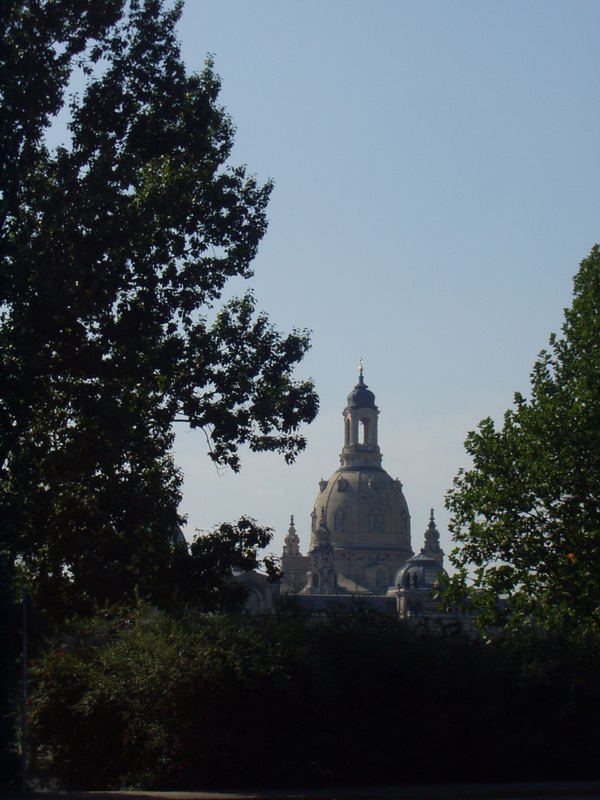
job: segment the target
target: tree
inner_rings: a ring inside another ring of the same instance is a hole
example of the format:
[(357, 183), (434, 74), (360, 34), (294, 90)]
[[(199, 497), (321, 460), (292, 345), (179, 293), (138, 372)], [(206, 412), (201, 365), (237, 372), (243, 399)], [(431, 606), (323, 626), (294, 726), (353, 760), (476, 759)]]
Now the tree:
[[(14, 0), (3, 5), (0, 234), (1, 375), (0, 410), (0, 494), (3, 517), (3, 547), (40, 603), (72, 610), (141, 593), (153, 596), (171, 583), (172, 535), (178, 524), (181, 477), (172, 459), (173, 423), (180, 415), (208, 435), (213, 461), (239, 470), (239, 445), (247, 444), (253, 451), (276, 450), (292, 461), (305, 444), (298, 426), (315, 418), (318, 403), (311, 381), (295, 381), (292, 372), (310, 344), (307, 332), (277, 333), (250, 293), (216, 307), (227, 281), (234, 276), (247, 278), (266, 226), (266, 208), (272, 184), (261, 185), (241, 167), (227, 165), (235, 132), (229, 115), (217, 104), (220, 85), (209, 59), (202, 74), (186, 74), (175, 32), (182, 5), (164, 9), (162, 0)], [(69, 81), (78, 70), (85, 78), (85, 91), (69, 99), (69, 142), (51, 151), (43, 138), (64, 104)]]
[(191, 543), (189, 556), (181, 560), (179, 575), (181, 599), (199, 605), (205, 610), (240, 611), (249, 593), (245, 584), (232, 580), (232, 570), (243, 572), (263, 569), (271, 582), (280, 578), (279, 560), (269, 556), (258, 557), (259, 552), (268, 546), (272, 539), (273, 529), (259, 525), (253, 518), (242, 517), (235, 523), (223, 523), (210, 531), (199, 532)]
[[(460, 590), (472, 579), (471, 600), (484, 611), (483, 621), (536, 622), (545, 626), (571, 629), (597, 628), (600, 620), (600, 248), (596, 244), (575, 275), (572, 307), (566, 310), (561, 337), (551, 334), (548, 350), (540, 352), (532, 370), (530, 398), (515, 394), (514, 407), (505, 412), (503, 425), (499, 430), (488, 417), (466, 439), (465, 448), (474, 461), (471, 469), (459, 472), (447, 497), (447, 505), (452, 514), (450, 528), (458, 546), (451, 557), (457, 571), (452, 588)], [(506, 611), (501, 613), (496, 599), (506, 596)]]

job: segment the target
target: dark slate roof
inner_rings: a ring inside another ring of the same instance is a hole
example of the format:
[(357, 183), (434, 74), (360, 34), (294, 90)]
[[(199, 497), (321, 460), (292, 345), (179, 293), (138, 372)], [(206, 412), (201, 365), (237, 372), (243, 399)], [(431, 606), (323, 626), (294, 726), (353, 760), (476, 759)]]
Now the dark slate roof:
[(375, 408), (375, 396), (373, 392), (369, 390), (367, 384), (364, 383), (364, 379), (362, 373), (359, 376), (359, 381), (347, 397), (347, 408)]
[(434, 588), (439, 577), (446, 574), (445, 570), (439, 564), (436, 560), (422, 553), (420, 553), (406, 560), (406, 564), (397, 571), (394, 581), (395, 586), (399, 588), (408, 588), (412, 587), (425, 588), (429, 589)]

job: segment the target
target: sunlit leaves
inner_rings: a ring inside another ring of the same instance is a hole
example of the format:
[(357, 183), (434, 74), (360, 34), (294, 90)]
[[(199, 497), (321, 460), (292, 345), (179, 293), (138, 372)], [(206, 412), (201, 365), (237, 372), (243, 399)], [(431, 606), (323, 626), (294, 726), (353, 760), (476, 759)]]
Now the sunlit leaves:
[(446, 500), (452, 513), (451, 527), (457, 547), (451, 556), (458, 571), (454, 590), (470, 576), (472, 583), (471, 601), (486, 608), (485, 620), (498, 620), (496, 598), (506, 598), (513, 623), (535, 620), (545, 625), (578, 628), (600, 625), (600, 249), (595, 245), (575, 276), (573, 305), (567, 310), (561, 336), (551, 335), (548, 350), (541, 352), (531, 372), (531, 392), (528, 399), (516, 393), (514, 407), (506, 412), (502, 427), (497, 430), (490, 418), (482, 421), (477, 429), (468, 435), (465, 446), (474, 463), (471, 469), (458, 473)]

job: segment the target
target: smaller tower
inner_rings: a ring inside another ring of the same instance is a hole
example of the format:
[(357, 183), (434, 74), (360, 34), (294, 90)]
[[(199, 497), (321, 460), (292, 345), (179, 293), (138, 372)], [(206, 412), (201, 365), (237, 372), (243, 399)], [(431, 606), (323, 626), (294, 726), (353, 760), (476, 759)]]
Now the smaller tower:
[(375, 403), (375, 397), (364, 381), (362, 358), (360, 361), (358, 382), (347, 398), (347, 405), (343, 412), (344, 420), (344, 444), (340, 459), (342, 468), (381, 468), (382, 458), (378, 443), (378, 419), (379, 411)]
[(433, 508), (431, 509), (429, 522), (425, 535), (425, 543), (420, 553), (409, 558), (404, 565), (396, 574), (394, 581), (394, 587), (388, 591), (388, 596), (395, 596), (397, 601), (397, 609), (400, 617), (405, 618), (409, 617), (439, 619), (445, 614), (440, 609), (440, 601), (438, 595), (439, 584), (446, 574), (443, 568), (443, 552), (439, 545), (439, 533), (435, 524)]
[(290, 523), (287, 534), (285, 538), (285, 543), (283, 549), (283, 556), (296, 556), (300, 554), (299, 545), (299, 538), (296, 532), (293, 513), (290, 518)]
[(439, 564), (440, 568), (443, 568), (443, 558), (444, 554), (439, 544), (440, 538), (439, 532), (436, 526), (434, 518), (434, 509), (432, 508), (430, 512), (430, 516), (429, 523), (424, 536), (425, 542), (424, 546), (421, 550), (422, 554), (427, 556), (434, 560)]
[(334, 560), (331, 538), (325, 521), (322, 520), (311, 540), (311, 547), (308, 554), (310, 561), (310, 568), (306, 576), (307, 580), (305, 588), (302, 590), (302, 594), (336, 594), (338, 590), (338, 578)]
[(304, 586), (306, 582), (306, 574), (310, 567), (310, 557), (302, 555), (300, 548), (300, 541), (296, 531), (293, 514), (291, 515), (289, 528), (285, 538), (281, 560), (281, 567), (282, 577), (280, 583), (280, 595), (294, 594), (300, 591)]

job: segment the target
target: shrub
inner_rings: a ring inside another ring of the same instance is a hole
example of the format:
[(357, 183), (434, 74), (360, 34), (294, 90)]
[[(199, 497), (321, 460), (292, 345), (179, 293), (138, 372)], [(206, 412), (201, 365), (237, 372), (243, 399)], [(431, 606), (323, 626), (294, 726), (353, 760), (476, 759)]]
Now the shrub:
[(133, 785), (147, 789), (268, 787), (428, 781), (595, 777), (595, 741), (573, 732), (581, 719), (587, 730), (598, 729), (599, 706), (595, 678), (600, 661), (598, 642), (563, 643), (532, 632), (530, 639), (487, 642), (458, 635), (417, 630), (395, 619), (374, 614), (336, 615), (317, 621), (294, 614), (266, 617), (202, 614), (191, 611), (176, 618), (143, 605), (108, 613), (74, 627), (60, 645), (52, 647), (35, 663), (30, 728), (37, 772), (67, 788), (106, 789)]

